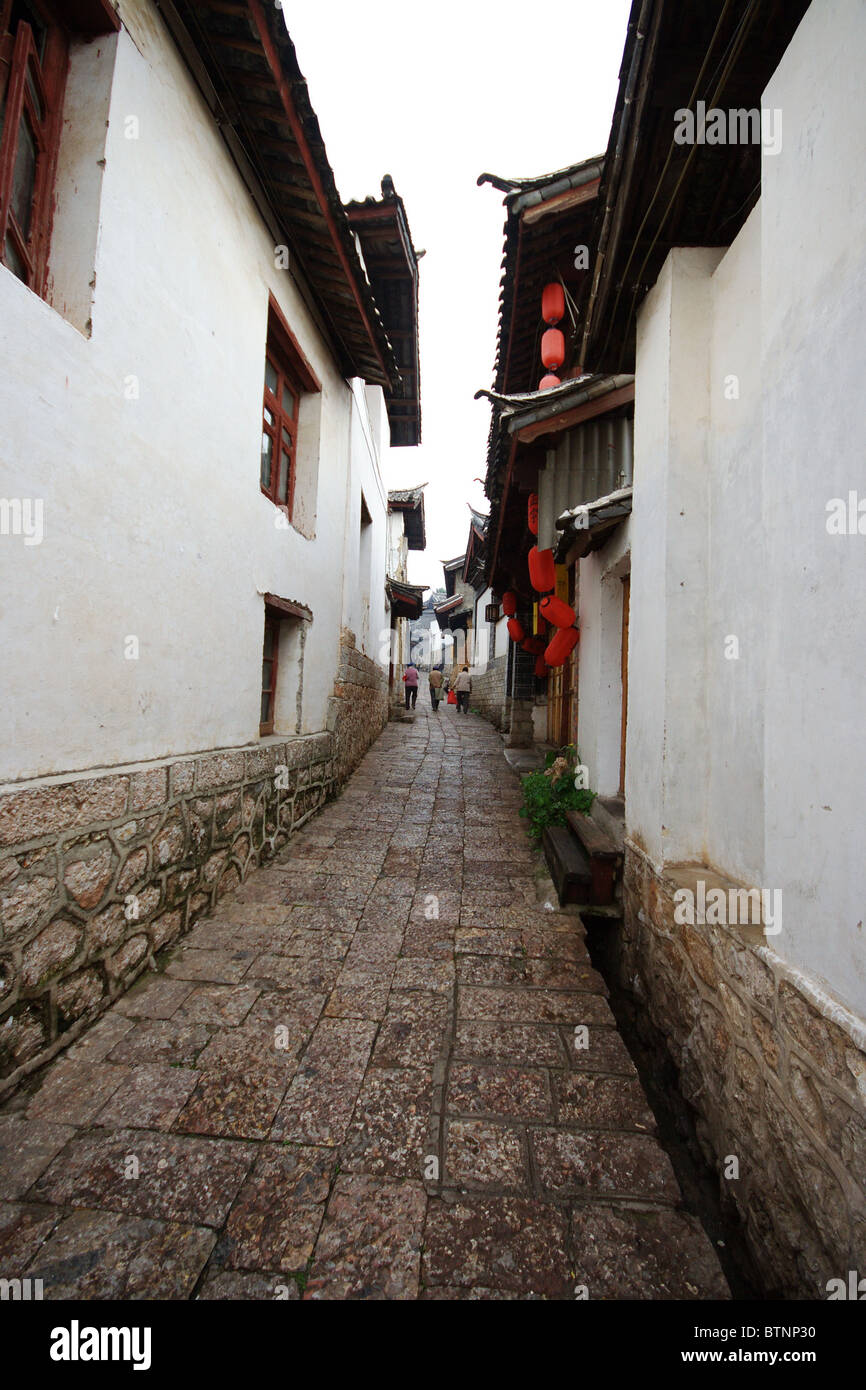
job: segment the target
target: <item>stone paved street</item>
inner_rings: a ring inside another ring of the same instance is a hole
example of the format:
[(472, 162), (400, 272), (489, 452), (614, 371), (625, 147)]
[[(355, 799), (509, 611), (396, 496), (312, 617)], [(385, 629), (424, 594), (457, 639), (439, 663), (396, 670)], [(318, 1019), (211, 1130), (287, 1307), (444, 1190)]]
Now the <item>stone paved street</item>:
[(391, 723), (338, 798), (294, 836), (281, 860), (253, 874), (78, 1042), (35, 1077), (0, 1112), (0, 1275), (43, 1278), (46, 1298), (565, 1299), (584, 1286), (590, 1299), (727, 1297), (727, 1289), (711, 1244), (694, 1218), (680, 1210), (678, 1186), (598, 976), (591, 967), (578, 917), (549, 907), (549, 885), (517, 814), (521, 793), (491, 726), (443, 707), (436, 717), (420, 706), (415, 723)]

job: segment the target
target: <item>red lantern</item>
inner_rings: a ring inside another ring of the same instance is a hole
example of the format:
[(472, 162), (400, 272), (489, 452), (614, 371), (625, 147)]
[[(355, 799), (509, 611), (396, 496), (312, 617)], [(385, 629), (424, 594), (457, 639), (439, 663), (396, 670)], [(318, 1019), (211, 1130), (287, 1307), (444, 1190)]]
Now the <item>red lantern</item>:
[(561, 382), (560, 378), (554, 374), (546, 374), (541, 380), (539, 384), (539, 390), (543, 391), (559, 385)]
[(549, 669), (543, 655), (539, 655), (536, 660), (534, 671), (535, 677), (539, 679), (542, 679), (546, 677)]
[(538, 533), (538, 494), (532, 493), (528, 500), (528, 527), (531, 533), (536, 537)]
[(505, 615), (511, 617), (516, 613), (517, 605), (517, 595), (512, 591), (506, 591), (502, 597), (502, 608)]
[(545, 367), (549, 369), (555, 369), (563, 364), (565, 357), (565, 340), (562, 331), (556, 328), (548, 328), (543, 335), (541, 342), (541, 359)]
[(523, 645), (525, 650), (537, 656), (543, 653), (548, 643), (548, 638), (540, 636), (535, 636), (527, 639)]
[(573, 626), (576, 616), (573, 608), (562, 600), (554, 596), (549, 596), (542, 599), (539, 604), (539, 610), (544, 619), (560, 629), (567, 629)]
[(563, 665), (579, 640), (579, 630), (574, 627), (560, 629), (546, 648), (543, 659), (550, 667), (555, 668)]
[(530, 580), (534, 589), (541, 593), (546, 593), (555, 588), (556, 579), (554, 555), (552, 549), (538, 550), (537, 546), (533, 546), (529, 552), (528, 560)]
[(556, 324), (563, 316), (565, 312), (565, 299), (563, 287), (559, 282), (553, 282), (545, 285), (542, 296), (542, 317), (545, 322), (551, 325)]
[(506, 625), (510, 636), (515, 643), (522, 643), (525, 637), (525, 631), (521, 623), (516, 618), (511, 617)]

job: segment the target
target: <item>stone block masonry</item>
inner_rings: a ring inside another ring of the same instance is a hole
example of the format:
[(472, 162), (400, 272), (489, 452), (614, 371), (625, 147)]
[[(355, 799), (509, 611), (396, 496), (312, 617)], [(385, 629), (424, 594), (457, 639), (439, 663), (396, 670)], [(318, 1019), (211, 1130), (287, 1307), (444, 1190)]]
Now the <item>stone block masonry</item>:
[(627, 842), (624, 878), (624, 930), (618, 958), (620, 981), (647, 1011), (678, 1072), (682, 1094), (695, 1111), (698, 1138), (706, 1158), (718, 1172), (723, 1198), (737, 1207), (754, 1258), (770, 1292), (785, 1298), (827, 1299), (827, 1281), (864, 1267), (866, 1256), (866, 1031), (860, 1021), (776, 955), (776, 938), (765, 939), (759, 928), (676, 923), (674, 893), (703, 879), (709, 887), (734, 887), (698, 865), (658, 870), (638, 847)]
[(483, 717), (501, 731), (508, 729), (510, 702), (507, 696), (507, 656), (503, 655), (492, 661), (485, 672), (471, 675), (473, 687), (470, 705)]
[(13, 1087), (20, 1077), (65, 1045), (127, 988), (160, 949), (178, 938), (227, 891), (241, 883), (253, 867), (272, 857), (339, 786), (361, 741), (349, 719), (338, 730), (242, 749), (227, 749), (126, 769), (48, 779), (0, 792), (0, 1094)]
[(340, 661), (328, 715), (328, 727), (336, 736), (336, 780), (341, 784), (355, 767), (388, 722), (388, 690), (387, 675), (379, 665), (357, 649), (354, 633), (344, 628), (341, 634)]

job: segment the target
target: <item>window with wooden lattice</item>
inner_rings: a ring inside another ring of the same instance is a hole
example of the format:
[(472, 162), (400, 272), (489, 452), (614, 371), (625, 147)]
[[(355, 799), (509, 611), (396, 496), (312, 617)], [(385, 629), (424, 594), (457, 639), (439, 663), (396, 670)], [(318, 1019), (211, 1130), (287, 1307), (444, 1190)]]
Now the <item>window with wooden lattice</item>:
[(108, 0), (0, 0), (0, 262), (40, 297), (45, 297), (65, 92), (71, 42), (117, 31), (121, 22)]
[(321, 392), (321, 385), (272, 297), (269, 304), (268, 334), (265, 359), (260, 471), (260, 490), (292, 520), (294, 508), (300, 406), (303, 393)]
[(62, 120), (62, 107), (68, 59), (68, 34), (53, 10), (38, 0), (0, 0), (0, 179), (0, 261), (37, 294), (43, 293), (49, 244), (52, 196)]

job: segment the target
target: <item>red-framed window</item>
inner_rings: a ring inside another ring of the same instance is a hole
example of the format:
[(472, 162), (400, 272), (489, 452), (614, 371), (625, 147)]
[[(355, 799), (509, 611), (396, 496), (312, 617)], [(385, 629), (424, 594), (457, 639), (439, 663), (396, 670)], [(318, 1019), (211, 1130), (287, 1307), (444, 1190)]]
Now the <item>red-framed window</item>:
[(272, 734), (274, 729), (275, 708), (278, 668), (280, 619), (278, 614), (266, 608), (265, 618), (262, 670), (262, 685), (259, 735)]
[(0, 0), (0, 261), (37, 294), (43, 295), (49, 246), (53, 188), (62, 120), (62, 106), (68, 60), (68, 38), (53, 9), (42, 0)]
[(321, 392), (321, 384), (274, 299), (270, 296), (265, 364), (260, 476), (261, 491), (283, 510), (291, 521), (294, 507), (299, 415), (302, 395)]
[(277, 347), (269, 344), (266, 355), (263, 412), (260, 484), (263, 492), (291, 518), (294, 492), (298, 417), (301, 391), (292, 371)]

